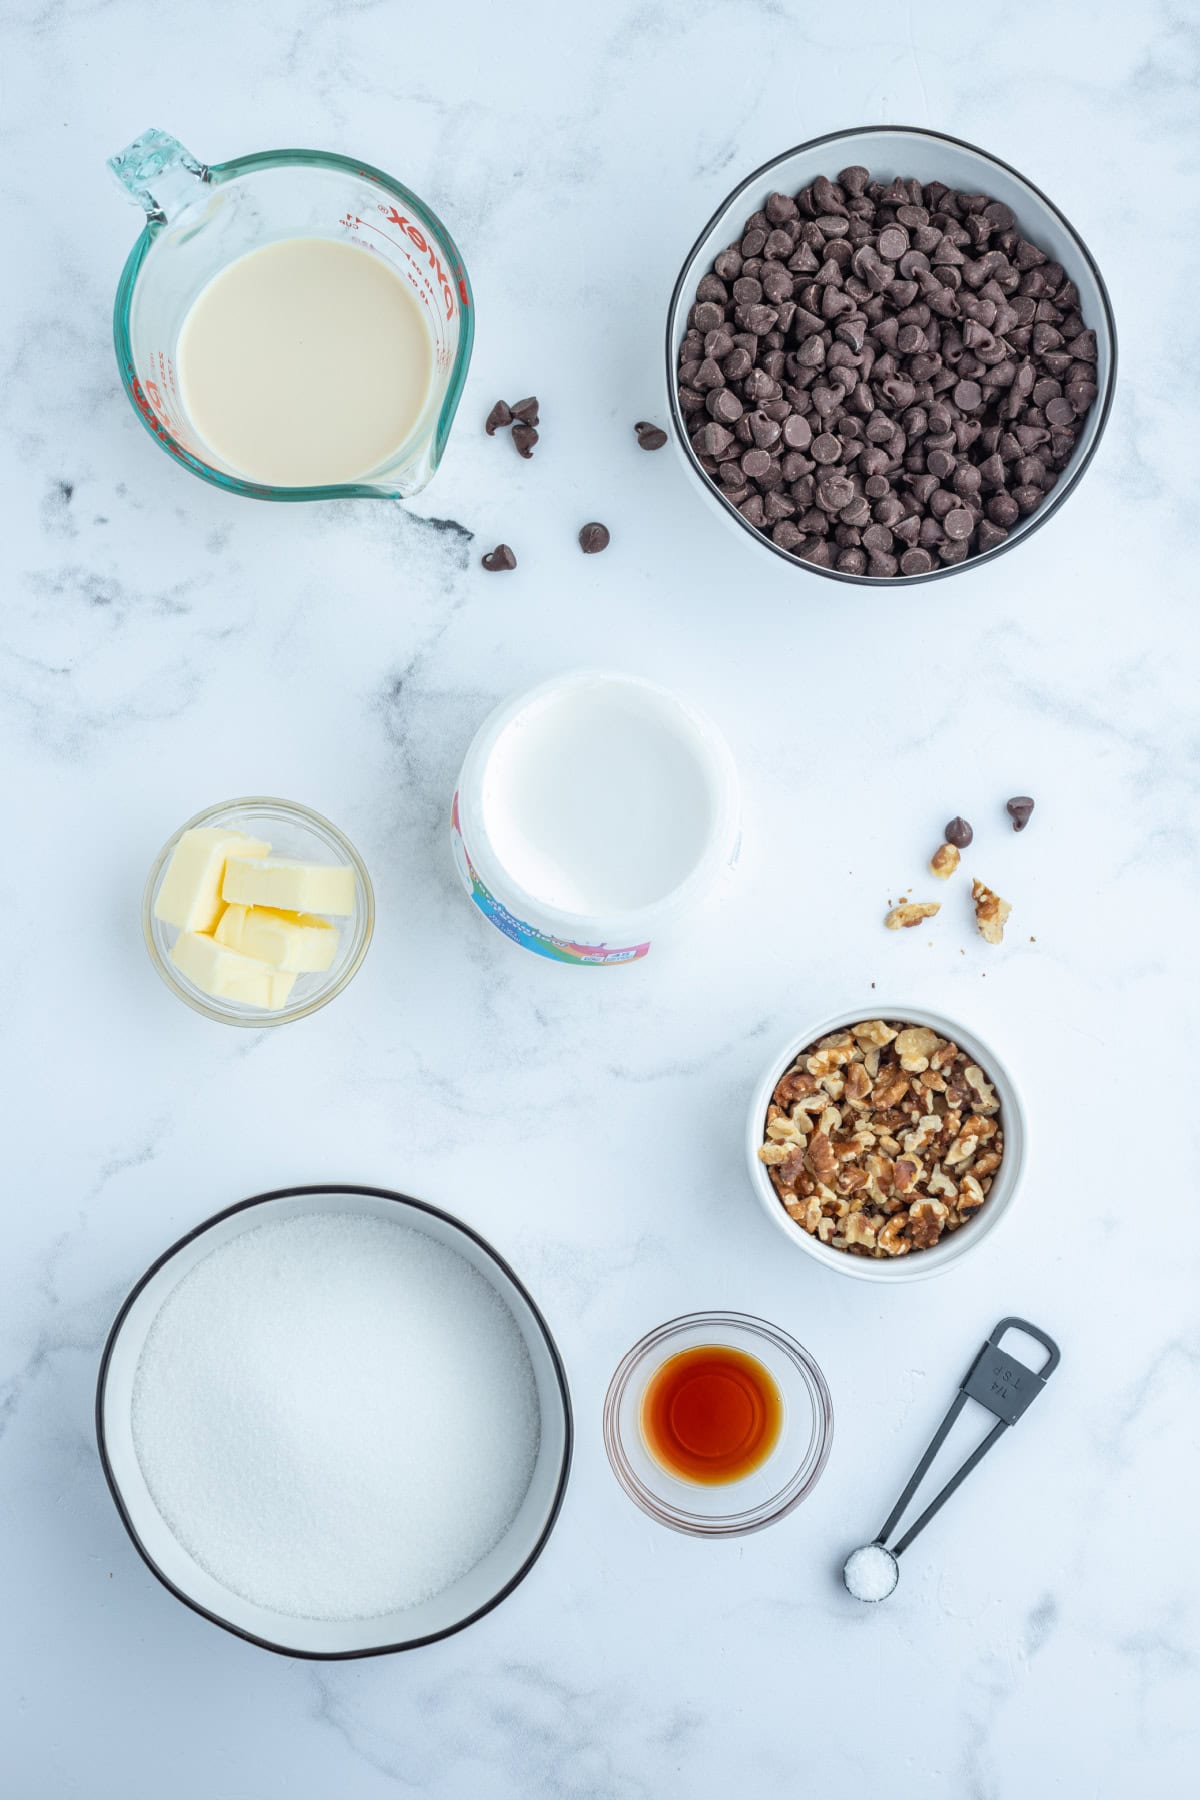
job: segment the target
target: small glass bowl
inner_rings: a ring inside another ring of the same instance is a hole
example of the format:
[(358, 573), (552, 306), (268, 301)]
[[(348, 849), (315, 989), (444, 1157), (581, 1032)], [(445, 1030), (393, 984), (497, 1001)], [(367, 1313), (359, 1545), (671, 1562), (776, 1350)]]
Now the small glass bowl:
[[(740, 1536), (769, 1526), (793, 1510), (814, 1488), (828, 1460), (833, 1436), (832, 1402), (823, 1374), (808, 1352), (783, 1330), (757, 1318), (729, 1311), (690, 1314), (667, 1322), (645, 1336), (625, 1355), (612, 1378), (604, 1404), (603, 1425), (605, 1447), (615, 1476), (629, 1498), (654, 1520), (689, 1535), (712, 1538)], [(756, 1357), (774, 1378), (783, 1400), (783, 1419), (778, 1441), (765, 1461), (744, 1478), (720, 1484), (691, 1483), (669, 1474), (649, 1452), (640, 1425), (642, 1399), (651, 1378), (668, 1358), (686, 1349), (710, 1345), (725, 1345)]]
[[(142, 916), (144, 938), (154, 967), (173, 993), (200, 1014), (221, 1023), (255, 1029), (283, 1024), (308, 1015), (326, 1004), (345, 988), (363, 961), (372, 936), (374, 921), (374, 894), (369, 874), (357, 850), (333, 824), (311, 809), (281, 799), (252, 797), (229, 801), (210, 807), (186, 821), (165, 845), (152, 866), (144, 890)], [(289, 1004), (273, 1012), (242, 1003), (216, 999), (202, 992), (168, 960), (179, 931), (154, 917), (154, 903), (173, 849), (183, 832), (196, 827), (225, 826), (270, 842), (272, 855), (317, 862), (350, 864), (355, 872), (355, 899), (353, 916), (336, 919), (340, 939), (334, 962), (327, 971), (298, 975)]]

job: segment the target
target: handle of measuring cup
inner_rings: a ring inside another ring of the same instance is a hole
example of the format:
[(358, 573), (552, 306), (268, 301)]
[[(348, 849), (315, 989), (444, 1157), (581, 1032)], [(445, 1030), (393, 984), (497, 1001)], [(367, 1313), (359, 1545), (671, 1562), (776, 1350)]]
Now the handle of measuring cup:
[(209, 180), (209, 169), (197, 159), (174, 137), (156, 128), (148, 128), (124, 149), (109, 159), (107, 165), (124, 191), (143, 208), (152, 225), (165, 222), (194, 196), (196, 183)]

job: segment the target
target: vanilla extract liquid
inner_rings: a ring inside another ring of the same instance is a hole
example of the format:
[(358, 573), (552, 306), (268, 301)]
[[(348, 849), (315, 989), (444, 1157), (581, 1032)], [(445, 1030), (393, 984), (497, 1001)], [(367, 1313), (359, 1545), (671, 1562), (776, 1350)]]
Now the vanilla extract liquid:
[(766, 1367), (756, 1357), (726, 1345), (714, 1344), (687, 1349), (667, 1359), (652, 1375), (643, 1394), (640, 1419), (642, 1436), (651, 1455), (669, 1474), (686, 1481), (708, 1485), (728, 1483), (744, 1478), (763, 1464), (778, 1443), (783, 1419), (783, 1403), (779, 1388)]

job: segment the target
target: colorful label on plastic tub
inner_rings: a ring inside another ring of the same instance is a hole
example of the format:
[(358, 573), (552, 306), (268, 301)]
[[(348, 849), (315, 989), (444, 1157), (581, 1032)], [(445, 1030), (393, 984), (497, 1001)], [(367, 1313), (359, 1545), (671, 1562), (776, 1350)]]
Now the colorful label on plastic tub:
[(452, 806), (452, 845), (456, 867), (471, 898), (487, 919), (514, 942), (531, 951), (552, 960), (581, 965), (605, 965), (627, 963), (645, 956), (650, 948), (649, 942), (622, 948), (574, 943), (543, 932), (512, 914), (490, 890), (472, 864), (462, 836), (459, 812), (459, 797), (456, 791)]

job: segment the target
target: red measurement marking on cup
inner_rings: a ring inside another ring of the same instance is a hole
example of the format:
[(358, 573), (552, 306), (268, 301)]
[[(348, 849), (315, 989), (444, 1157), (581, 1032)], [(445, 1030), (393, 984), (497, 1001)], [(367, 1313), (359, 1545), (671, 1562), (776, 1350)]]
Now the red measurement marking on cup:
[[(408, 244), (401, 242), (372, 222), (348, 211), (340, 217), (339, 223), (350, 232), (364, 228), (400, 250), (404, 256), (407, 267), (402, 273), (423, 305), (431, 306), (435, 296), (435, 284), (418, 269), (409, 253)], [(439, 371), (449, 367), (450, 357), (449, 348), (439, 330), (436, 334), (435, 360)], [(446, 320), (453, 316), (453, 301), (446, 288), (444, 274), (439, 263), (435, 263), (442, 280), (440, 295), (446, 307)], [(459, 287), (464, 306), (467, 302), (465, 279), (460, 279)], [(395, 209), (381, 206), (380, 210), (390, 218)], [(376, 254), (372, 245), (364, 243), (364, 248)], [(428, 248), (422, 236), (419, 247)]]
[[(179, 447), (190, 451), (192, 447), (182, 422), (172, 411), (164, 399), (157, 383), (148, 377), (143, 381), (135, 376), (132, 381), (132, 391), (137, 407), (156, 434), (168, 438)], [(164, 369), (168, 366), (160, 351), (159, 360)]]
[[(444, 305), (447, 320), (453, 316), (455, 301), (454, 289), (437, 253), (418, 226), (401, 213), (394, 205), (385, 205), (381, 203), (378, 209), (387, 221), (400, 229), (416, 249), (427, 257)], [(361, 220), (360, 223), (370, 225), (369, 221)]]
[[(439, 258), (422, 234), (393, 207), (381, 205), (379, 209), (390, 222), (400, 226), (415, 246), (428, 255), (431, 267), (435, 272), (448, 319), (453, 316), (453, 293), (450, 282)], [(338, 222), (348, 229), (355, 230), (365, 225), (392, 243), (396, 241), (378, 227), (357, 215), (346, 212)], [(465, 310), (470, 303), (466, 279), (460, 265), (455, 265), (455, 271), (458, 299)]]

